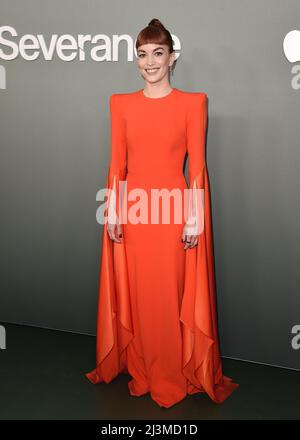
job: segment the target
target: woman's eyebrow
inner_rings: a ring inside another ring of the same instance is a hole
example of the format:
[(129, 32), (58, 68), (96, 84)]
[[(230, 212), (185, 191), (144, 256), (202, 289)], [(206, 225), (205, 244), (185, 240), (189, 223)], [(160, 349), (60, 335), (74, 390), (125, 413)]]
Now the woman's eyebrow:
[[(160, 47), (156, 48), (152, 51), (154, 52), (158, 50), (164, 50), (164, 48), (163, 47)], [(145, 50), (139, 49), (138, 48), (138, 52), (147, 52)]]

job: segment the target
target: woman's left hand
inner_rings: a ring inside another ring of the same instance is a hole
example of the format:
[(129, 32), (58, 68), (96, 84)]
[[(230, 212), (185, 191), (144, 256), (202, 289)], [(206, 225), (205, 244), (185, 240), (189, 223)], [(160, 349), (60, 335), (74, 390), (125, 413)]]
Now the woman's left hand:
[(185, 243), (184, 250), (195, 247), (198, 243), (198, 235), (187, 235), (183, 229), (182, 240), (182, 242)]

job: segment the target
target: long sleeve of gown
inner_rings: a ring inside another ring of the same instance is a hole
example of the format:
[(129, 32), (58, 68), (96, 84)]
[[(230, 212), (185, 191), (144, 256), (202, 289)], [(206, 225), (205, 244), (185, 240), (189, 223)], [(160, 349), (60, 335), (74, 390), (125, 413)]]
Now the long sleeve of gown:
[[(96, 343), (96, 368), (84, 375), (94, 384), (104, 381), (108, 383), (122, 371), (127, 372), (125, 353), (125, 349), (133, 336), (133, 329), (130, 311), (130, 303), (126, 256), (124, 242), (118, 243), (112, 241), (107, 232), (107, 222), (105, 221), (103, 228), (101, 262), (99, 280), (98, 305)], [(119, 183), (125, 179), (127, 171), (127, 152), (125, 130), (125, 122), (123, 117), (122, 96), (114, 93), (110, 98), (111, 157), (106, 182), (106, 206), (107, 220), (111, 223), (115, 223), (116, 216), (120, 221), (120, 201), (121, 195)]]
[(233, 382), (230, 378), (223, 375), (219, 349), (215, 293), (215, 283), (211, 215), (210, 192), (207, 168), (205, 157), (205, 142), (207, 122), (207, 95), (203, 92), (190, 94), (188, 102), (186, 116), (186, 134), (189, 169), (188, 173), (189, 181), (189, 187), (199, 190), (200, 197), (193, 197), (193, 210), (189, 220), (194, 219), (194, 225), (188, 226), (189, 233), (197, 232), (198, 238), (198, 245), (186, 251), (185, 281), (183, 298), (181, 306), (180, 319), (183, 325), (183, 372), (188, 380), (188, 393), (192, 394), (201, 391), (205, 392), (217, 403), (222, 403), (239, 385)]

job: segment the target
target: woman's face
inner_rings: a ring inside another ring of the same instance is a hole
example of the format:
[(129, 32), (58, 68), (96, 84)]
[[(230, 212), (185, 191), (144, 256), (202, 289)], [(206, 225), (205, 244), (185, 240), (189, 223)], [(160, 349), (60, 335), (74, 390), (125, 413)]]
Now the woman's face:
[(150, 83), (155, 83), (161, 81), (164, 77), (168, 77), (169, 68), (173, 63), (175, 59), (175, 52), (169, 54), (168, 47), (167, 45), (162, 45), (149, 43), (139, 46), (137, 53), (137, 62), (139, 70), (144, 79)]

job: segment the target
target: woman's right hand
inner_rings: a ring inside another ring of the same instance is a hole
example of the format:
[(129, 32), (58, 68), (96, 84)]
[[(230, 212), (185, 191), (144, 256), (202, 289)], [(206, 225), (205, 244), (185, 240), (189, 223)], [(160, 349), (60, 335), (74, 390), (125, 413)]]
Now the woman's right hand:
[(122, 229), (120, 224), (119, 223), (118, 219), (117, 217), (116, 223), (111, 223), (107, 222), (107, 232), (111, 240), (117, 243), (122, 243), (122, 238), (121, 240), (122, 234)]

